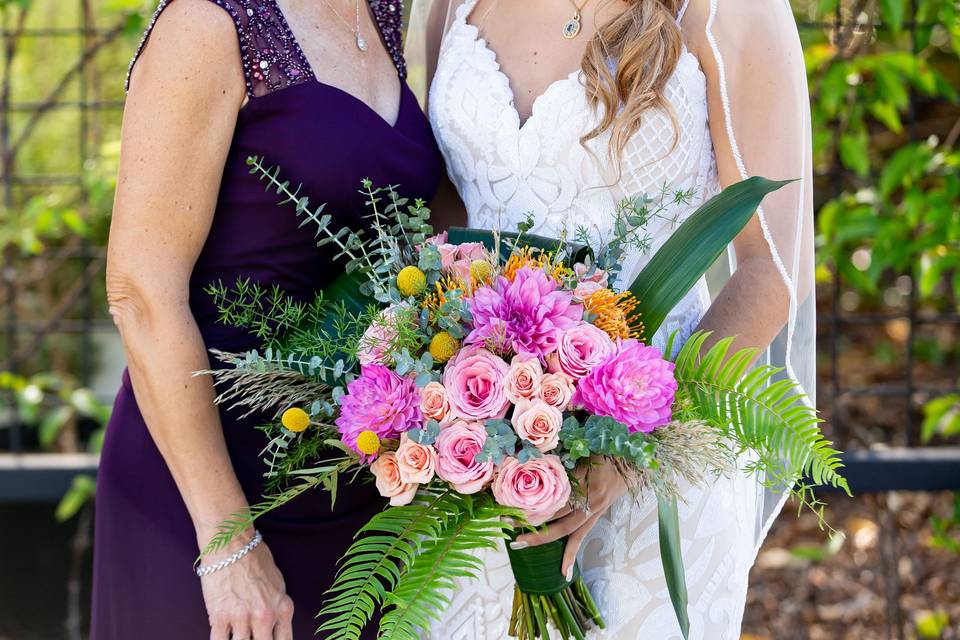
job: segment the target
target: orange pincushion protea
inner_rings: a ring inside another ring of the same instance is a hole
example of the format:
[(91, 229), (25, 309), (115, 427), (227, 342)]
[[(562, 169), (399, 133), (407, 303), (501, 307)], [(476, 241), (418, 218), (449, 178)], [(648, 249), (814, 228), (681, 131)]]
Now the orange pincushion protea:
[(604, 288), (593, 293), (584, 300), (584, 310), (594, 316), (593, 324), (603, 330), (613, 339), (627, 339), (641, 337), (643, 330), (643, 324), (640, 320), (640, 314), (636, 310), (638, 302), (631, 292), (616, 293), (610, 289)]
[(530, 267), (544, 270), (557, 282), (562, 283), (574, 275), (573, 271), (567, 267), (553, 261), (553, 254), (540, 251), (534, 257), (534, 249), (526, 247), (519, 252), (511, 255), (503, 269), (503, 276), (512, 282), (515, 278), (518, 271), (525, 267)]

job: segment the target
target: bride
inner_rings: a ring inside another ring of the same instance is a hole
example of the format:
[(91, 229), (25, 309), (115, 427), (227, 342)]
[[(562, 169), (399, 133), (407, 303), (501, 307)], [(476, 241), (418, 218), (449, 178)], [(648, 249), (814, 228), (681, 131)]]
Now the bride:
[[(555, 237), (583, 226), (599, 240), (610, 236), (615, 208), (626, 197), (648, 197), (665, 208), (647, 227), (651, 246), (625, 256), (621, 284), (628, 284), (681, 221), (720, 189), (752, 175), (799, 180), (769, 197), (720, 262), (674, 310), (654, 342), (662, 348), (664, 336), (678, 329), (682, 340), (699, 328), (738, 338), (734, 346), (763, 348), (765, 362), (784, 367), (784, 373), (813, 393), (814, 327), (810, 118), (802, 52), (788, 0), (501, 0), (423, 0), (413, 10), (410, 43), (426, 50), (409, 52), (411, 65), (426, 70), (428, 116), (471, 227), (511, 229), (532, 212), (537, 225), (533, 232)], [(542, 534), (522, 536), (515, 544), (524, 547), (569, 535), (562, 571), (569, 572), (576, 557), (608, 625), (596, 638), (679, 638), (681, 633), (670, 602), (659, 559), (655, 499), (629, 497), (617, 472), (602, 466), (591, 470), (587, 511), (562, 511)], [(766, 531), (782, 505), (782, 495), (745, 470), (746, 460), (738, 471), (702, 486), (686, 486), (680, 512), (683, 556), (689, 594), (690, 638), (739, 639), (749, 571)], [(481, 580), (464, 579), (432, 632), (435, 638), (461, 640), (506, 638), (513, 584), (505, 552), (486, 552)]]

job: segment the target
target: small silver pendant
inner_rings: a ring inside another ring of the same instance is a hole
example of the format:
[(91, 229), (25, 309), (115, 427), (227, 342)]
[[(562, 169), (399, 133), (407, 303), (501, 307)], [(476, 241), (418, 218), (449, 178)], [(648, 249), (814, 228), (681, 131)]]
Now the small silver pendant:
[(577, 11), (571, 19), (564, 24), (562, 32), (563, 37), (567, 39), (573, 39), (577, 37), (581, 30), (581, 13)]
[(367, 42), (359, 32), (356, 33), (356, 45), (358, 49), (362, 52), (367, 52)]

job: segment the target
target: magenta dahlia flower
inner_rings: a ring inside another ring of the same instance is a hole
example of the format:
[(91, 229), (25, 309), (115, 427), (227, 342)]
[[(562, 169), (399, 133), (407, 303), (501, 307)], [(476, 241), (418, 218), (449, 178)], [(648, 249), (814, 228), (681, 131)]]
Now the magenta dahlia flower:
[(414, 380), (408, 377), (402, 377), (387, 367), (380, 365), (368, 365), (362, 367), (360, 376), (347, 385), (347, 394), (340, 399), (340, 414), (335, 422), (345, 444), (357, 452), (356, 439), (362, 431), (373, 431), (380, 438), (398, 438), (401, 433), (423, 426), (423, 418), (420, 406), (420, 394)]
[(482, 343), (499, 352), (527, 353), (535, 355), (543, 360), (546, 356), (556, 350), (563, 332), (577, 324), (583, 317), (583, 307), (575, 303), (571, 292), (560, 289), (557, 282), (542, 269), (526, 267), (518, 270), (513, 281), (501, 276), (492, 287), (488, 286), (477, 289), (469, 302), (474, 328), (466, 338), (467, 343)]
[(618, 345), (617, 351), (578, 382), (577, 389), (571, 402), (594, 415), (612, 417), (626, 425), (633, 432), (649, 432), (670, 422), (672, 418), (672, 406), (678, 385), (674, 375), (674, 364), (664, 359), (659, 351), (636, 340), (625, 340)]

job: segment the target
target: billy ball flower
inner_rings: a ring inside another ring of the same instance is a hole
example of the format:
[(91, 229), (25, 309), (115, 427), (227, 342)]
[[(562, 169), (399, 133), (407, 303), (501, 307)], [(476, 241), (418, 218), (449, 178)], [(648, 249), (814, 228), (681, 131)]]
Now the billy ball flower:
[(381, 445), (380, 439), (374, 431), (366, 430), (360, 433), (356, 440), (356, 447), (359, 451), (359, 452), (368, 456), (373, 456), (378, 453)]
[(281, 423), (286, 429), (292, 432), (299, 433), (305, 431), (308, 427), (310, 423), (310, 416), (301, 408), (294, 407), (288, 409), (282, 414)]
[(452, 358), (457, 352), (459, 348), (459, 342), (451, 335), (448, 332), (442, 331), (434, 335), (429, 346), (429, 351), (435, 362), (439, 364), (443, 364)]
[(636, 340), (626, 340), (619, 344), (617, 352), (579, 381), (571, 403), (595, 415), (611, 417), (625, 424), (631, 432), (649, 432), (670, 422), (672, 418), (672, 406), (678, 386), (674, 373), (674, 364), (663, 359), (659, 351)]
[(402, 295), (407, 297), (412, 296), (417, 296), (423, 293), (427, 288), (426, 275), (418, 267), (411, 265), (402, 269), (397, 276), (397, 286)]
[(362, 367), (360, 376), (347, 385), (347, 394), (340, 399), (340, 413), (335, 422), (345, 444), (355, 451), (362, 453), (358, 445), (358, 439), (365, 430), (374, 433), (380, 440), (396, 438), (408, 430), (422, 426), (423, 418), (420, 408), (420, 394), (413, 379), (409, 377), (403, 377), (383, 365), (369, 365)]

